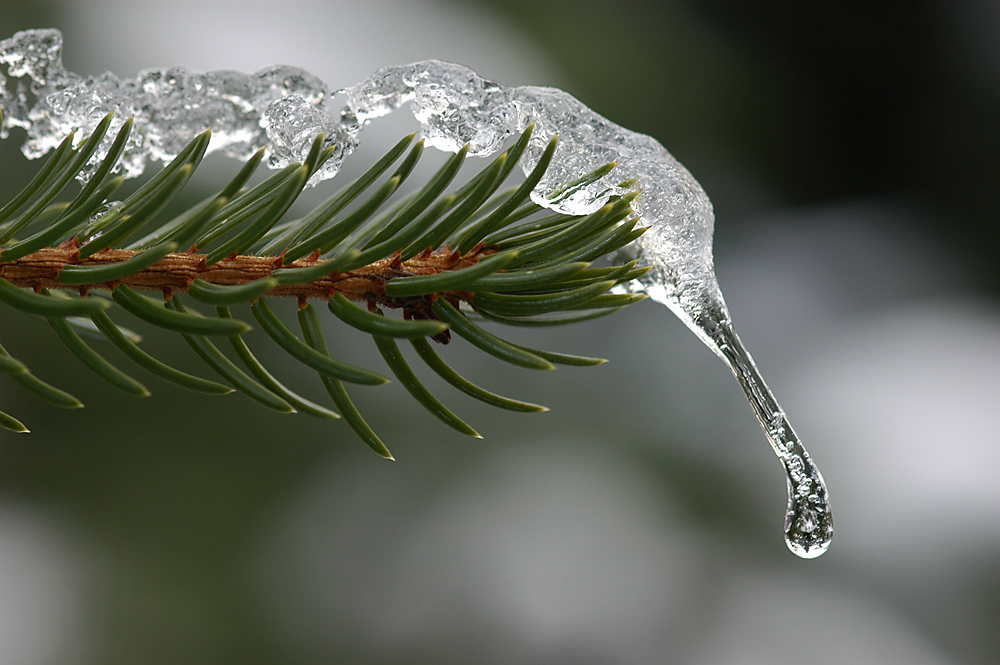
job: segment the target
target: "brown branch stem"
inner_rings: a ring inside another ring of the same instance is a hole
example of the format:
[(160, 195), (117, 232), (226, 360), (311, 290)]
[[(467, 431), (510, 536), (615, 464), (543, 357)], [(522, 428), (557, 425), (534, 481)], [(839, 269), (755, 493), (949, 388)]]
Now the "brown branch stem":
[[(171, 253), (156, 263), (118, 281), (71, 286), (58, 282), (59, 271), (66, 266), (104, 265), (123, 262), (135, 256), (137, 250), (107, 249), (81, 260), (75, 248), (56, 247), (43, 249), (22, 258), (7, 262), (0, 261), (0, 277), (15, 285), (37, 291), (43, 288), (69, 288), (83, 292), (93, 289), (113, 289), (119, 282), (140, 290), (162, 291), (165, 295), (186, 291), (194, 278), (218, 285), (241, 285), (266, 277), (279, 268), (309, 268), (324, 261), (315, 257), (303, 258), (286, 265), (277, 257), (242, 255), (229, 257), (209, 266), (203, 253)], [(337, 292), (353, 300), (370, 301), (394, 307), (408, 307), (406, 302), (385, 300), (384, 292), (387, 280), (398, 277), (433, 274), (463, 268), (477, 263), (480, 257), (490, 254), (493, 250), (477, 247), (463, 256), (445, 249), (433, 252), (427, 251), (403, 262), (396, 255), (344, 273), (337, 272), (315, 281), (277, 286), (266, 295), (292, 297), (302, 300), (313, 298), (329, 299)]]

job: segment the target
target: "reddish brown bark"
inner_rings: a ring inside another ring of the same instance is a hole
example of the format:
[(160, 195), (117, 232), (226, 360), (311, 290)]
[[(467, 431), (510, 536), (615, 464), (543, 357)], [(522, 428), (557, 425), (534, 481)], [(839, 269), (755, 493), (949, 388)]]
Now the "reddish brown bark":
[[(151, 266), (116, 282), (69, 286), (58, 282), (59, 271), (66, 266), (102, 265), (122, 262), (136, 255), (137, 251), (118, 249), (105, 250), (81, 260), (74, 248), (46, 248), (22, 258), (8, 262), (0, 262), (0, 277), (20, 287), (38, 290), (42, 288), (71, 288), (75, 290), (112, 289), (119, 282), (136, 289), (160, 291), (166, 294), (186, 291), (191, 281), (198, 278), (217, 285), (240, 285), (268, 276), (277, 269), (315, 266), (323, 261), (312, 257), (297, 260), (284, 266), (279, 257), (264, 257), (245, 255), (230, 257), (210, 266), (205, 264), (205, 255), (192, 253), (173, 253)], [(304, 299), (315, 298), (328, 299), (338, 292), (353, 300), (370, 301), (396, 307), (407, 307), (407, 302), (387, 300), (384, 295), (385, 284), (389, 279), (407, 276), (433, 274), (474, 265), (480, 258), (493, 252), (479, 247), (462, 256), (448, 251), (426, 252), (403, 262), (394, 256), (344, 273), (336, 272), (316, 281), (275, 287), (268, 295)]]

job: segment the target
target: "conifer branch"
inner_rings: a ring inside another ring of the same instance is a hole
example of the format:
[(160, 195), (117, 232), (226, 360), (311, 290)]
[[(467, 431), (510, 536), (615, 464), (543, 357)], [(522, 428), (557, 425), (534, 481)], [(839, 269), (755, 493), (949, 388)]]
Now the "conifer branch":
[[(392, 457), (352, 402), (344, 384), (381, 384), (386, 377), (337, 359), (325, 342), (312, 300), (324, 301), (333, 317), (372, 336), (390, 371), (420, 404), (450, 427), (471, 436), (480, 436), (430, 392), (409, 366), (395, 338), (409, 339), (420, 359), (441, 379), (474, 398), (510, 411), (539, 412), (544, 407), (496, 395), (459, 376), (432, 348), (428, 340), (447, 343), (453, 333), (501, 360), (532, 369), (550, 369), (557, 364), (587, 366), (604, 360), (528, 348), (509, 342), (479, 326), (473, 318), (527, 326), (565, 325), (606, 315), (643, 297), (607, 291), (644, 274), (635, 262), (594, 269), (589, 263), (613, 253), (642, 234), (630, 205), (634, 195), (615, 196), (599, 211), (586, 216), (549, 215), (528, 197), (554, 157), (555, 138), (522, 184), (499, 191), (527, 147), (532, 128), (467, 182), (447, 193), (465, 160), (466, 148), (453, 156), (414, 194), (397, 196), (423, 153), (423, 143), (406, 136), (359, 178), (302, 217), (285, 219), (308, 180), (333, 152), (318, 135), (307, 158), (250, 186), (263, 152), (250, 158), (222, 191), (174, 217), (164, 220), (163, 212), (192, 178), (208, 145), (210, 133), (199, 135), (170, 163), (120, 203), (109, 203), (123, 180), (113, 174), (133, 126), (127, 121), (80, 191), (67, 201), (59, 200), (69, 183), (89, 166), (112, 120), (108, 115), (90, 136), (76, 144), (70, 135), (20, 193), (0, 209), (0, 305), (46, 318), (58, 339), (101, 378), (129, 394), (144, 397), (149, 391), (90, 347), (77, 330), (97, 331), (132, 362), (162, 379), (209, 395), (236, 391), (275, 411), (343, 419), (377, 454)], [(303, 398), (279, 382), (254, 356), (241, 335), (256, 326), (292, 357), (317, 371), (339, 413)], [(108, 314), (120, 309), (151, 325), (177, 332), (223, 383), (181, 372), (148, 354)], [(81, 401), (34, 376), (25, 364), (0, 346), (0, 372), (57, 407), (79, 407)], [(272, 297), (292, 297), (298, 302), (300, 337), (267, 305)], [(610, 164), (565, 186), (564, 192), (593, 182), (614, 168)], [(184, 305), (182, 295), (217, 308), (214, 317)], [(27, 431), (18, 420), (0, 411), (0, 428)], [(234, 317), (229, 306), (250, 305), (248, 322)], [(215, 344), (226, 337), (235, 355), (235, 362)], [(401, 317), (387, 315), (383, 310), (401, 310)]]

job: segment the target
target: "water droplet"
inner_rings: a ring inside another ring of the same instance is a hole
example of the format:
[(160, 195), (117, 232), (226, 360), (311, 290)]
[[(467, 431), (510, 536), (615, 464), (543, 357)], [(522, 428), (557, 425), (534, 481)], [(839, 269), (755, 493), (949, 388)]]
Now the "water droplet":
[(109, 201), (98, 208), (91, 216), (88, 221), (89, 224), (93, 224), (98, 222), (107, 217), (121, 208), (123, 204), (121, 201)]
[[(721, 295), (716, 287), (710, 290), (697, 311), (698, 318), (681, 316), (689, 326), (697, 326), (703, 340), (724, 360), (738, 380), (786, 474), (788, 498), (784, 527), (786, 544), (791, 551), (802, 558), (815, 558), (827, 550), (833, 538), (833, 517), (830, 508), (827, 488), (820, 472), (813, 462), (732, 326), (728, 313)], [(676, 311), (681, 306), (675, 303), (665, 303)]]

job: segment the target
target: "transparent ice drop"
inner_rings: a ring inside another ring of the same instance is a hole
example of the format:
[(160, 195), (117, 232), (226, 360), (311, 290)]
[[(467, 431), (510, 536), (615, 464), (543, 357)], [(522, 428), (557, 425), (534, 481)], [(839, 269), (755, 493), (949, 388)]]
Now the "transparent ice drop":
[(833, 520), (827, 488), (822, 476), (798, 437), (735, 330), (720, 291), (712, 284), (702, 293), (696, 306), (692, 307), (693, 299), (688, 300), (682, 311), (677, 300), (663, 300), (659, 284), (635, 289), (649, 293), (651, 297), (674, 311), (697, 336), (727, 364), (741, 386), (785, 472), (788, 496), (784, 524), (785, 542), (789, 549), (799, 557), (810, 559), (820, 556), (828, 549), (833, 537)]
[[(712, 251), (714, 213), (707, 195), (690, 173), (653, 138), (619, 127), (562, 90), (540, 87), (506, 87), (457, 64), (429, 61), (381, 69), (359, 84), (333, 92), (317, 77), (297, 68), (276, 65), (251, 74), (223, 70), (201, 73), (178, 67), (141, 71), (136, 79), (123, 80), (110, 73), (85, 78), (64, 70), (61, 58), (62, 35), (52, 29), (24, 31), (0, 42), (0, 102), (6, 111), (0, 137), (12, 126), (27, 129), (26, 155), (38, 158), (75, 129), (84, 137), (107, 112), (114, 112), (119, 124), (131, 113), (135, 118), (134, 133), (124, 155), (125, 176), (139, 175), (147, 159), (168, 161), (196, 134), (212, 127), (214, 135), (208, 149), (244, 159), (261, 147), (268, 147), (268, 165), (276, 169), (304, 158), (314, 137), (321, 131), (337, 151), (311, 182), (333, 177), (358, 144), (358, 136), (373, 120), (406, 107), (419, 123), (426, 145), (453, 152), (468, 144), (470, 155), (485, 157), (500, 150), (507, 139), (533, 125), (531, 140), (521, 165), (528, 174), (554, 135), (560, 137), (556, 154), (531, 198), (540, 205), (564, 214), (581, 215), (596, 211), (613, 195), (627, 192), (620, 183), (635, 182), (642, 192), (632, 205), (649, 231), (622, 251), (627, 258), (637, 258), (651, 270), (623, 289), (648, 295), (671, 310), (730, 367), (744, 391), (786, 473), (789, 497), (784, 526), (787, 547), (801, 558), (814, 558), (827, 550), (833, 535), (833, 520), (825, 483), (735, 331), (714, 274)], [(556, 199), (549, 195), (560, 186), (611, 162), (618, 164), (609, 175)], [(113, 130), (94, 159), (100, 159), (112, 139)], [(347, 100), (337, 111), (333, 98)]]

